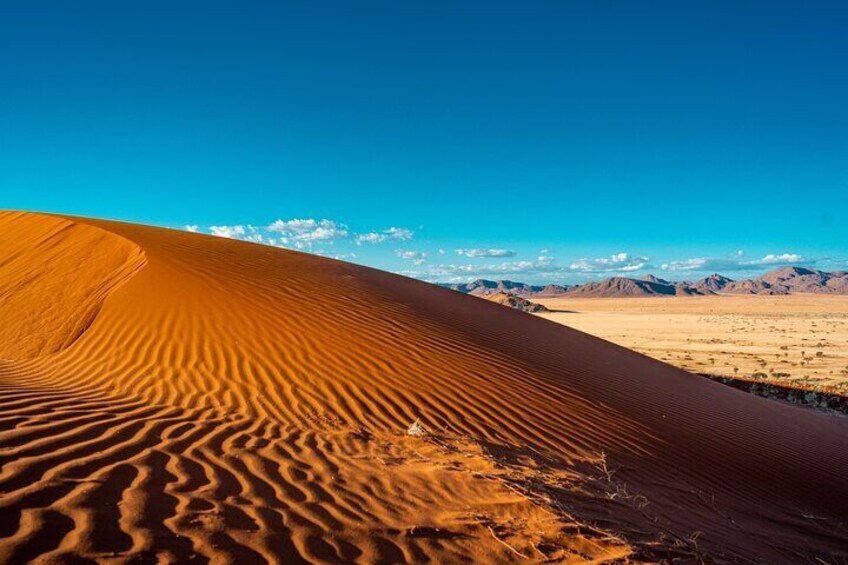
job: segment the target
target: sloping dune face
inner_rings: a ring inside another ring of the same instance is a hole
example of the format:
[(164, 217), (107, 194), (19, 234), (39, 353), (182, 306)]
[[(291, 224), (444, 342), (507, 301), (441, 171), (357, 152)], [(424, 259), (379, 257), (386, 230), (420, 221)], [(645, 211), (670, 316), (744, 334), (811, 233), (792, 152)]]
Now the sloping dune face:
[(0, 215), (2, 349), (0, 377), (0, 562), (68, 562), (78, 558), (112, 562), (238, 563), (293, 562), (592, 562), (617, 561), (807, 562), (848, 558), (848, 426), (846, 420), (745, 395), (570, 329), (458, 293), (378, 271), (285, 250), (129, 224), (25, 214)]
[(59, 218), (8, 212), (1, 212), (0, 217), (0, 310), (3, 322), (0, 326), (0, 358), (22, 359), (61, 350), (75, 341), (93, 320), (109, 292), (143, 265), (143, 253), (139, 247), (109, 232)]

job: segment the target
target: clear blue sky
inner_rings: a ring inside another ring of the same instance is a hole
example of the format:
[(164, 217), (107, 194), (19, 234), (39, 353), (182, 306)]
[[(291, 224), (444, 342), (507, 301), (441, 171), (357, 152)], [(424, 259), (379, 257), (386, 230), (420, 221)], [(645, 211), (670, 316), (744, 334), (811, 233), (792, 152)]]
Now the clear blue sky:
[[(2, 207), (72, 213), (173, 226), (256, 226), (255, 233), (316, 251), (430, 279), (449, 280), (489, 274), (524, 280), (579, 280), (615, 272), (663, 271), (677, 279), (720, 268), (742, 274), (783, 262), (800, 262), (825, 268), (846, 268), (848, 249), (848, 8), (843, 2), (298, 2), (63, 2), (23, 2), (3, 8), (0, 23), (0, 191)], [(287, 224), (275, 233), (266, 228), (277, 219), (327, 219), (325, 224)]]

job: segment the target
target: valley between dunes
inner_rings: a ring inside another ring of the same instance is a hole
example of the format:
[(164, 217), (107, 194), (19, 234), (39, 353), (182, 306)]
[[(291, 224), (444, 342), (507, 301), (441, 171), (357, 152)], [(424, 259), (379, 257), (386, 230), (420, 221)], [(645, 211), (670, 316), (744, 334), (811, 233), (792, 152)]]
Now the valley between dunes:
[(201, 235), (116, 222), (5, 211), (0, 222), (0, 563), (269, 563), (518, 562), (841, 563), (848, 558), (848, 419), (751, 396), (561, 325), (450, 290), (368, 268), (296, 252)]

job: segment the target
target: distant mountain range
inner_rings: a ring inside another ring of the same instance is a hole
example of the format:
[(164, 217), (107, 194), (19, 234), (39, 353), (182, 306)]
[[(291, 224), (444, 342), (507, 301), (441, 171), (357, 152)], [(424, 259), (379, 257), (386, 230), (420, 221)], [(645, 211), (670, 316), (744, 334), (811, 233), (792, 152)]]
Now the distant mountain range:
[(530, 285), (516, 281), (479, 279), (470, 283), (441, 285), (463, 293), (486, 296), (496, 294), (507, 294), (525, 298), (534, 297), (540, 298), (558, 296), (591, 297), (690, 296), (724, 294), (784, 295), (797, 293), (848, 294), (848, 271), (827, 272), (799, 267), (784, 267), (767, 273), (758, 278), (736, 281), (720, 274), (714, 274), (693, 282), (688, 281), (676, 282), (666, 280), (648, 274), (641, 278), (613, 277), (580, 285)]

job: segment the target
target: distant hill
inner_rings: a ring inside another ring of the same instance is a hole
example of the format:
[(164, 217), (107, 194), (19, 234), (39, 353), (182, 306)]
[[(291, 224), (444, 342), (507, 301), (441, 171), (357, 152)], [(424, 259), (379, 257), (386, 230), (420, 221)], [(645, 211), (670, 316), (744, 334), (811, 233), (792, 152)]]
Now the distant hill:
[(544, 286), (541, 290), (531, 295), (539, 298), (559, 296), (566, 293), (571, 289), (576, 287), (572, 285), (563, 285), (549, 284)]
[(637, 296), (669, 296), (703, 294), (685, 284), (675, 284), (652, 277), (656, 280), (642, 280), (623, 277), (613, 277), (596, 282), (591, 282), (575, 287), (567, 292), (568, 296), (591, 297), (614, 297)]
[(731, 279), (719, 274), (713, 274), (709, 276), (692, 283), (691, 287), (698, 290), (704, 294), (722, 292), (727, 285), (735, 282)]
[(523, 283), (506, 280), (496, 280), (478, 279), (469, 283), (455, 284), (447, 284), (442, 285), (465, 294), (480, 295), (493, 294), (501, 292), (514, 294), (531, 293), (541, 290), (542, 286), (534, 286)]
[(515, 281), (478, 279), (470, 283), (441, 285), (463, 293), (483, 296), (501, 293), (527, 298), (538, 298), (562, 296), (589, 297), (685, 296), (724, 294), (782, 295), (798, 293), (835, 294), (848, 294), (848, 271), (827, 272), (800, 267), (783, 267), (769, 272), (757, 278), (737, 281), (717, 273), (693, 282), (673, 282), (648, 274), (639, 279), (626, 277), (613, 277), (578, 285), (531, 285)]
[(777, 295), (801, 293), (848, 294), (848, 274), (844, 271), (827, 272), (798, 267), (785, 267), (767, 273), (756, 279), (730, 283), (725, 288), (723, 292), (749, 294), (766, 294)]
[(525, 312), (533, 313), (546, 312), (550, 311), (546, 307), (540, 304), (534, 303), (524, 298), (511, 294), (503, 292), (496, 292), (498, 293), (482, 295), (482, 297), (495, 303)]
[(659, 278), (652, 274), (645, 274), (641, 280), (653, 283), (661, 284), (665, 284), (667, 285), (672, 283), (664, 279)]
[(486, 295), (500, 293), (505, 293), (520, 296), (529, 296), (546, 297), (557, 296), (565, 293), (571, 287), (567, 286), (551, 284), (547, 285), (529, 285), (524, 283), (507, 280), (499, 280), (495, 281), (483, 279), (478, 279), (469, 283), (459, 284), (447, 284), (441, 285), (465, 294), (480, 295)]

